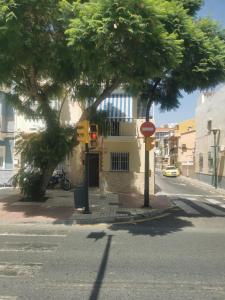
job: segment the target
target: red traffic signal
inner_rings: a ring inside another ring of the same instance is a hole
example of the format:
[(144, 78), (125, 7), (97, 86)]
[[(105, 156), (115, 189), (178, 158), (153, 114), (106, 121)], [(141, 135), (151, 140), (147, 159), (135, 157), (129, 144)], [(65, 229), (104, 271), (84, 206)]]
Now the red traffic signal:
[(92, 132), (94, 133), (90, 133), (90, 139), (92, 140), (96, 140), (97, 138), (98, 137), (96, 132)]
[(98, 125), (94, 124), (90, 124), (89, 131), (90, 144), (91, 148), (95, 148), (97, 147), (98, 133)]

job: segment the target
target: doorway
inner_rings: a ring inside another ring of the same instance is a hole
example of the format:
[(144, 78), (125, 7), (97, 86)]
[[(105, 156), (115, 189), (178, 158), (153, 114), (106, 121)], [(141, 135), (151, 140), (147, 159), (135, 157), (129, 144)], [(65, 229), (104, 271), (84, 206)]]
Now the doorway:
[(99, 153), (89, 153), (89, 187), (99, 187)]

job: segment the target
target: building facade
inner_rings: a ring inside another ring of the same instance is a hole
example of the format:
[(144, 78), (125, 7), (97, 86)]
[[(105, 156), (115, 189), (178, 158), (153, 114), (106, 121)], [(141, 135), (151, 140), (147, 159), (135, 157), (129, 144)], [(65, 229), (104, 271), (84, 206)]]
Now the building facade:
[[(115, 192), (130, 192), (143, 193), (144, 189), (144, 162), (145, 150), (144, 139), (139, 130), (140, 126), (144, 121), (144, 109), (136, 99), (119, 90), (113, 92), (111, 96), (104, 100), (98, 109), (107, 111), (109, 117), (106, 122), (109, 129), (107, 137), (99, 136), (98, 147), (90, 151), (89, 173), (89, 185), (93, 187), (99, 187), (101, 190)], [(34, 121), (19, 114), (8, 108), (6, 114), (5, 101), (2, 101), (1, 109), (2, 123), (5, 127), (1, 129), (1, 140), (0, 149), (4, 149), (0, 162), (2, 166), (1, 171), (8, 171), (10, 177), (17, 172), (20, 163), (20, 157), (15, 154), (13, 150), (14, 138), (19, 132), (26, 132), (28, 133), (41, 131), (45, 129), (45, 125), (42, 120)], [(84, 146), (81, 144), (75, 148), (72, 156), (67, 159), (61, 164), (74, 185), (79, 184), (83, 182), (84, 166)], [(81, 116), (82, 110), (78, 103), (72, 101), (68, 98), (64, 104), (61, 113), (61, 120), (62, 124), (75, 126)], [(154, 194), (154, 150), (150, 150), (150, 193)], [(3, 174), (1, 178), (7, 178)], [(7, 136), (5, 133), (7, 127)]]
[[(89, 174), (89, 185), (93, 187), (98, 187), (103, 191), (107, 191), (119, 193), (136, 193), (143, 194), (144, 190), (144, 166), (145, 148), (144, 139), (140, 132), (140, 126), (145, 120), (143, 116), (144, 109), (138, 103), (137, 99), (130, 96), (120, 90), (115, 90), (112, 95), (103, 101), (99, 107), (99, 110), (105, 110), (108, 114), (107, 125), (109, 128), (107, 136), (99, 138), (98, 147), (90, 151)], [(83, 178), (77, 175), (83, 173), (84, 157), (84, 150), (81, 144), (75, 151), (70, 166), (74, 168), (71, 171), (71, 177), (74, 184), (82, 183)], [(154, 195), (154, 149), (150, 153), (150, 171), (151, 177), (149, 178), (150, 186), (150, 193)]]
[(198, 100), (196, 111), (196, 134), (195, 167), (196, 177), (200, 180), (214, 186), (216, 185), (221, 188), (225, 188), (225, 116), (224, 112), (225, 100), (225, 86), (222, 86), (213, 92), (203, 93)]
[(5, 186), (10, 185), (10, 180), (11, 178), (14, 174), (14, 142), (15, 122), (15, 116), (14, 111), (11, 106), (7, 104), (6, 100), (3, 93), (0, 93), (0, 186)]

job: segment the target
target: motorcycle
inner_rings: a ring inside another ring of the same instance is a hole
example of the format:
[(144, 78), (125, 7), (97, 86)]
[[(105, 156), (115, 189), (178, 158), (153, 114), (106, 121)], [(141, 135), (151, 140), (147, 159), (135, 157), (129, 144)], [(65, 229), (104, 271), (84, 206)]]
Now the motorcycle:
[(50, 179), (48, 184), (48, 188), (53, 188), (58, 185), (60, 185), (61, 188), (66, 191), (70, 190), (72, 187), (72, 185), (69, 179), (67, 178), (65, 173), (63, 169), (59, 172), (55, 172), (55, 175), (54, 172)]

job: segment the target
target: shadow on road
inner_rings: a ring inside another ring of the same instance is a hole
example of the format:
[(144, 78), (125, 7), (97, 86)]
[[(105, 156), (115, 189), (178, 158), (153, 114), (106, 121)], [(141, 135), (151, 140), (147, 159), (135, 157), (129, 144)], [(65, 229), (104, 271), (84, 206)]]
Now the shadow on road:
[[(107, 241), (106, 246), (104, 251), (99, 269), (97, 275), (96, 279), (93, 286), (89, 300), (97, 300), (99, 295), (100, 291), (103, 281), (106, 271), (109, 255), (111, 244), (112, 239), (113, 235), (107, 235)], [(103, 232), (94, 232), (90, 234), (89, 234), (87, 238), (92, 238), (96, 241), (105, 237), (107, 233)]]
[(162, 218), (147, 220), (139, 223), (135, 223), (135, 221), (131, 224), (114, 224), (109, 227), (110, 230), (115, 231), (121, 231), (119, 230), (126, 231), (134, 236), (141, 235), (145, 235), (150, 237), (159, 236), (163, 236), (177, 232), (181, 231), (186, 227), (193, 227), (193, 223), (191, 221), (181, 218), (185, 215), (180, 211), (179, 211), (175, 208), (171, 209), (168, 215), (162, 217)]

